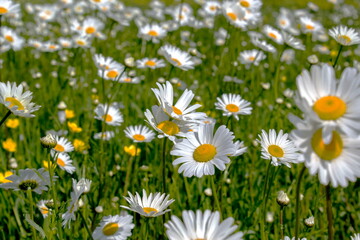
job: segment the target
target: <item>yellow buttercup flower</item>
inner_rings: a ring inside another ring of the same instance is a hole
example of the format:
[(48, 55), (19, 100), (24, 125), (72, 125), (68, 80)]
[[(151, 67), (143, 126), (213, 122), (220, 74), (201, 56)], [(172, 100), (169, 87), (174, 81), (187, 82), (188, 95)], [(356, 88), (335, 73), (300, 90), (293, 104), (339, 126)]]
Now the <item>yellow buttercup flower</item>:
[(12, 181), (5, 179), (7, 177), (12, 175), (14, 174), (10, 171), (6, 171), (5, 173), (0, 173), (0, 183), (12, 182)]
[(75, 150), (76, 151), (81, 152), (87, 149), (88, 149), (88, 148), (87, 144), (83, 141), (79, 139), (74, 139), (73, 143)]
[(65, 113), (66, 119), (71, 119), (75, 117), (75, 114), (73, 110), (71, 110), (65, 109)]
[(135, 145), (131, 145), (129, 146), (125, 146), (124, 149), (125, 152), (133, 157), (135, 156), (139, 156), (139, 155), (141, 151), (141, 149), (140, 148), (136, 148)]
[(7, 124), (5, 125), (9, 128), (13, 128), (13, 129), (18, 127), (19, 125), (19, 119), (15, 119), (17, 118), (13, 119), (8, 119), (5, 124)]
[(16, 141), (15, 143), (11, 138), (7, 138), (5, 142), (4, 140), (2, 143), (3, 148), (7, 151), (10, 152), (15, 152), (17, 147)]
[[(43, 163), (44, 168), (48, 169), (49, 167), (49, 162), (46, 160), (44, 160)], [(56, 168), (57, 164), (56, 164), (52, 162), (50, 162), (51, 168), (54, 169)]]
[(77, 126), (77, 124), (73, 122), (68, 122), (67, 124), (71, 132), (78, 133), (82, 131), (82, 128)]

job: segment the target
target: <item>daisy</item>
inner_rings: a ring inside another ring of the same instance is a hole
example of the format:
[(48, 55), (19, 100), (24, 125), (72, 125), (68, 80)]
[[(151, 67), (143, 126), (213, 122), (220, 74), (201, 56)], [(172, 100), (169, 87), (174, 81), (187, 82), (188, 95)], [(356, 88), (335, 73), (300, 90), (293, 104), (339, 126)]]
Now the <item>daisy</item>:
[(235, 151), (231, 156), (235, 157), (238, 156), (239, 156), (245, 153), (247, 149), (247, 146), (246, 148), (243, 141), (239, 142), (241, 141), (237, 141), (235, 142), (234, 143), (235, 147)]
[(93, 233), (92, 236), (95, 240), (124, 240), (131, 236), (132, 235), (131, 230), (136, 226), (132, 223), (133, 217), (129, 215), (123, 216), (117, 215), (113, 216), (109, 215), (111, 216), (107, 216), (103, 217), (100, 223), (100, 226), (97, 227)]
[(272, 45), (267, 43), (266, 41), (260, 40), (260, 38), (256, 37), (255, 38), (251, 38), (251, 42), (257, 47), (261, 48), (264, 51), (274, 53), (276, 52), (276, 48)]
[(346, 27), (348, 26), (338, 26), (329, 30), (329, 35), (342, 45), (346, 46), (358, 44), (360, 43), (360, 40), (359, 33), (354, 30), (356, 29), (351, 28)]
[(190, 177), (195, 176), (200, 178), (204, 175), (215, 175), (215, 166), (222, 171), (226, 170), (224, 165), (230, 163), (228, 156), (234, 154), (235, 148), (233, 141), (234, 137), (232, 132), (223, 125), (218, 128), (214, 135), (214, 124), (201, 124), (198, 128), (198, 132), (189, 132), (181, 142), (175, 144), (173, 149), (170, 154), (174, 156), (178, 156), (181, 158), (178, 158), (173, 161), (173, 165), (177, 165), (182, 164), (178, 170), (179, 173), (183, 173), (185, 177)]
[(220, 214), (218, 211), (212, 212), (209, 210), (205, 210), (203, 213), (200, 209), (195, 212), (190, 210), (186, 211), (186, 210), (182, 212), (182, 220), (175, 216), (171, 215), (171, 220), (165, 223), (166, 230), (166, 234), (170, 240), (182, 240), (205, 239), (228, 240), (242, 240), (244, 235), (242, 232), (234, 233), (237, 228), (232, 217), (227, 218), (221, 222), (220, 218)]
[(116, 134), (112, 131), (105, 131), (107, 132), (102, 132), (94, 134), (94, 139), (101, 139), (103, 140), (108, 141), (114, 137), (115, 135)]
[(52, 152), (52, 156), (57, 158), (55, 160), (55, 161), (58, 166), (63, 170), (64, 170), (69, 173), (72, 174), (76, 169), (72, 164), (73, 161), (71, 160), (69, 155), (67, 153), (63, 152), (61, 152), (57, 154), (54, 152)]
[(198, 121), (204, 119), (207, 115), (204, 113), (194, 111), (202, 106), (199, 104), (195, 104), (189, 107), (190, 102), (191, 102), (195, 95), (191, 90), (186, 89), (175, 104), (173, 104), (174, 100), (173, 97), (174, 93), (172, 84), (168, 81), (164, 84), (157, 83), (158, 89), (152, 87), (152, 90), (154, 93), (165, 113), (171, 117), (178, 120), (193, 121)]
[(262, 5), (262, 1), (260, 0), (239, 0), (238, 3), (240, 6), (248, 10), (258, 10)]
[(46, 42), (42, 44), (40, 48), (42, 51), (47, 52), (54, 52), (59, 50), (60, 49), (61, 49), (60, 45), (52, 43), (53, 42)]
[(124, 131), (127, 137), (131, 139), (135, 142), (151, 142), (155, 136), (154, 132), (152, 131), (147, 127), (143, 125), (137, 125), (135, 126), (131, 126), (127, 127)]
[(161, 194), (159, 192), (155, 193), (156, 194), (150, 193), (148, 197), (147, 194), (145, 190), (143, 188), (143, 194), (142, 199), (137, 191), (135, 196), (134, 196), (129, 192), (128, 191), (129, 197), (124, 197), (126, 201), (130, 204), (130, 207), (124, 206), (119, 206), (121, 207), (138, 213), (146, 217), (156, 217), (164, 214), (172, 210), (166, 208), (170, 205), (176, 200), (172, 199), (168, 200), (170, 196), (171, 195), (166, 195), (165, 193)]
[(244, 9), (235, 3), (233, 2), (229, 2), (226, 1), (222, 4), (222, 8), (224, 16), (229, 20), (231, 24), (236, 24), (236, 22), (244, 18), (245, 14), (245, 13)]
[(104, 27), (104, 23), (99, 20), (99, 19), (92, 17), (87, 17), (83, 22), (81, 30), (80, 35), (97, 36)]
[[(10, 46), (14, 51), (20, 50), (22, 47), (25, 41), (22, 37), (21, 37), (13, 30), (7, 27), (2, 27), (1, 30), (1, 36), (3, 39), (5, 44)], [(1, 43), (1, 38), (0, 41)]]
[(334, 187), (340, 186), (347, 187), (349, 181), (354, 182), (360, 177), (360, 139), (351, 138), (344, 135), (337, 129), (332, 130), (332, 138), (329, 143), (325, 143), (322, 136), (323, 130), (321, 125), (309, 119), (302, 120), (290, 114), (289, 119), (294, 125), (297, 128), (291, 132), (291, 137), (298, 148), (302, 153), (305, 160), (305, 165), (309, 170), (309, 174), (314, 175), (318, 173), (320, 182), (321, 184), (326, 185), (330, 184)]
[(58, 43), (62, 46), (60, 47), (67, 48), (71, 48), (73, 47), (73, 43), (71, 39), (61, 37), (59, 38), (58, 39)]
[(75, 44), (75, 46), (82, 48), (87, 48), (91, 47), (91, 38), (87, 35), (76, 35), (73, 37), (73, 41)]
[(296, 103), (301, 110), (310, 118), (318, 122), (324, 127), (322, 135), (326, 143), (330, 143), (332, 136), (332, 132), (337, 126), (343, 134), (353, 137), (357, 137), (360, 130), (360, 110), (359, 106), (360, 102), (360, 75), (356, 69), (348, 67), (343, 72), (339, 81), (336, 78), (334, 68), (329, 65), (325, 64), (321, 66), (312, 66), (311, 71), (303, 70), (302, 74), (297, 77), (297, 83), (298, 91), (296, 99)]
[(165, 45), (160, 48), (160, 51), (163, 56), (174, 66), (186, 71), (190, 69), (193, 69), (195, 63), (193, 62), (189, 53), (183, 51), (176, 47), (169, 45)]
[[(12, 182), (8, 182), (0, 184), (0, 188), (8, 189), (12, 189), (16, 191), (23, 190), (21, 191), (26, 191), (29, 189), (39, 194), (40, 194), (44, 191), (48, 191), (48, 185), (50, 185), (50, 179), (49, 172), (48, 172), (43, 168), (41, 168), (37, 170), (31, 169), (20, 169), (18, 175), (14, 174), (5, 178), (10, 181)], [(53, 176), (53, 181), (58, 177), (54, 176)]]
[(142, 58), (144, 59), (137, 60), (136, 63), (137, 68), (149, 68), (154, 69), (159, 68), (167, 66), (166, 65), (164, 61), (165, 60), (153, 58), (149, 59), (150, 58)]
[(238, 60), (243, 64), (248, 65), (254, 64), (256, 66), (258, 66), (261, 61), (266, 58), (265, 54), (262, 51), (258, 50), (247, 50), (242, 52), (241, 51), (239, 58), (238, 56)]
[[(103, 70), (107, 70), (111, 68), (112, 67), (114, 68), (113, 64), (116, 63), (113, 58), (109, 57), (104, 57), (103, 55), (99, 54), (95, 54), (94, 56), (94, 60), (95, 64), (99, 69)], [(99, 75), (102, 76), (102, 74)]]
[(95, 111), (96, 114), (95, 119), (102, 120), (100, 121), (105, 121), (106, 124), (113, 126), (120, 126), (123, 121), (123, 116), (119, 110), (113, 106), (106, 104), (99, 104), (94, 111)]
[(311, 18), (305, 16), (300, 18), (300, 22), (302, 29), (303, 32), (306, 33), (314, 33), (319, 32), (323, 29), (322, 25), (318, 22), (312, 20)]
[(44, 218), (49, 217), (47, 216), (51, 213), (52, 209), (48, 206), (53, 206), (53, 200), (41, 200), (36, 204), (43, 217)]
[(257, 140), (261, 145), (262, 149), (261, 154), (262, 152), (262, 158), (271, 160), (271, 164), (275, 166), (284, 165), (291, 168), (290, 163), (297, 163), (302, 162), (301, 158), (299, 153), (297, 153), (298, 149), (296, 148), (294, 144), (288, 137), (287, 133), (284, 134), (282, 129), (277, 135), (275, 129), (270, 129), (269, 134), (266, 131), (262, 130), (262, 134), (257, 136), (261, 139)]
[(291, 47), (295, 49), (301, 50), (305, 50), (305, 46), (303, 44), (301, 40), (294, 37), (292, 35), (285, 32), (282, 33), (285, 44), (286, 44)]
[(218, 15), (220, 12), (221, 8), (221, 4), (217, 1), (208, 1), (204, 3), (202, 7), (207, 15), (214, 16), (214, 15)]
[(124, 65), (121, 64), (114, 61), (110, 64), (105, 66), (106, 69), (104, 70), (99, 69), (98, 71), (98, 75), (106, 80), (118, 81), (116, 80), (118, 80), (120, 76), (122, 76), (125, 69)]
[(167, 35), (167, 31), (164, 28), (157, 24), (147, 24), (145, 25), (140, 27), (139, 30), (138, 36), (146, 40), (151, 40), (156, 43), (160, 41), (158, 40), (163, 38)]
[(357, 233), (359, 234), (355, 234), (354, 236), (351, 236), (351, 240), (360, 240), (360, 233)]
[(0, 3), (0, 18), (1, 16), (12, 15), (17, 14), (20, 10), (20, 4), (16, 3), (15, 3), (11, 0), (1, 0)]
[(65, 138), (63, 137), (55, 136), (55, 137), (57, 144), (53, 149), (53, 151), (60, 152), (67, 152), (65, 153), (71, 152), (75, 149), (74, 148), (71, 142)]
[(282, 45), (284, 41), (283, 37), (280, 31), (276, 29), (271, 26), (267, 25), (266, 24), (263, 28), (263, 33), (272, 40), (278, 44), (280, 44)]
[(0, 82), (0, 103), (4, 104), (14, 115), (25, 117), (34, 117), (33, 112), (38, 110), (41, 107), (31, 102), (32, 98), (32, 92), (28, 91), (27, 91), (23, 93), (23, 87), (22, 85), (16, 86), (16, 82), (11, 84), (10, 82), (4, 83)]
[(224, 111), (223, 116), (234, 116), (235, 120), (239, 120), (238, 114), (239, 115), (250, 115), (252, 110), (252, 107), (250, 107), (250, 102), (247, 101), (241, 98), (241, 96), (237, 94), (224, 94), (220, 97), (222, 98), (217, 97), (217, 102), (215, 103), (216, 109), (218, 109)]
[(123, 74), (119, 80), (119, 83), (127, 83), (136, 84), (140, 83), (140, 78), (135, 76), (130, 76), (126, 74)]

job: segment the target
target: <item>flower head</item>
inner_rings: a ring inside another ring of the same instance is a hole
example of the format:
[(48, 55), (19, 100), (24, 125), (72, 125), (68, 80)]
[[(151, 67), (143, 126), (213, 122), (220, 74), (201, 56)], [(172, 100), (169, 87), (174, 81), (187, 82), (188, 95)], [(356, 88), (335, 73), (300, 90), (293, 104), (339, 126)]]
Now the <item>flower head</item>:
[(333, 38), (339, 43), (346, 46), (358, 44), (360, 43), (360, 38), (359, 34), (355, 29), (347, 27), (348, 26), (338, 26), (329, 30), (329, 35)]
[(103, 217), (100, 223), (100, 226), (97, 227), (93, 233), (92, 236), (95, 240), (124, 240), (131, 236), (131, 230), (136, 226), (132, 223), (133, 217), (129, 215), (123, 216), (117, 215), (113, 216), (109, 215), (111, 216), (107, 216)]

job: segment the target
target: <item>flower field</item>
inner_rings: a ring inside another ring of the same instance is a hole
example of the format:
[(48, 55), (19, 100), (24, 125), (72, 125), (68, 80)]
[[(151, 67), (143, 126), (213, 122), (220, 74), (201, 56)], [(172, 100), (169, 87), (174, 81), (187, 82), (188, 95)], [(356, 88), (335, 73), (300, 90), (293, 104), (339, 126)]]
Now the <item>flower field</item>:
[(0, 0), (0, 239), (102, 239), (239, 240), (305, 239), (312, 240), (339, 239), (360, 240), (360, 26), (360, 2), (339, 0), (305, 1), (217, 0), (151, 0), (73, 0), (35, 1)]

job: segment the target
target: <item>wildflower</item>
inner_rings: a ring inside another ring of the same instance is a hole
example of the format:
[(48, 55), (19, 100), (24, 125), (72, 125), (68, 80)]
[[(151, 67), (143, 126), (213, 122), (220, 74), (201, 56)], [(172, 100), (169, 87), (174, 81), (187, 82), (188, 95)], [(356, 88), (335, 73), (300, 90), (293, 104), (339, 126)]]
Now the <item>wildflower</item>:
[(73, 122), (67, 122), (67, 125), (71, 132), (78, 133), (82, 131), (82, 128), (77, 126), (77, 124)]
[(112, 131), (105, 131), (107, 132), (102, 132), (94, 134), (94, 139), (101, 139), (103, 140), (108, 141), (114, 137), (115, 135), (116, 134)]
[(183, 51), (176, 47), (169, 45), (165, 45), (160, 48), (160, 51), (163, 56), (174, 66), (186, 71), (194, 68), (194, 63), (191, 58), (191, 55), (188, 53)]
[(74, 111), (69, 109), (65, 109), (65, 113), (66, 119), (71, 119), (75, 117), (75, 115)]
[(40, 138), (41, 145), (45, 148), (52, 148), (56, 147), (57, 143), (57, 142), (53, 135), (49, 134), (44, 137)]
[(136, 63), (137, 68), (149, 68), (154, 69), (159, 68), (167, 66), (166, 65), (164, 61), (165, 60), (153, 58), (149, 59), (150, 58), (142, 58), (144, 59), (137, 60)]
[(54, 160), (59, 167), (63, 170), (64, 170), (69, 173), (72, 174), (76, 169), (72, 164), (73, 161), (71, 160), (69, 155), (68, 154), (63, 152), (56, 154), (53, 151), (52, 156), (57, 158)]
[(234, 233), (238, 226), (234, 225), (233, 226), (234, 220), (232, 217), (226, 218), (224, 221), (220, 222), (220, 214), (218, 211), (212, 212), (209, 210), (205, 210), (203, 213), (200, 209), (195, 212), (190, 210), (186, 211), (186, 210), (182, 212), (182, 221), (177, 217), (172, 215), (171, 220), (165, 223), (166, 230), (166, 234), (170, 240), (196, 239), (200, 239), (235, 240), (242, 240), (244, 235), (242, 232)]
[(204, 175), (215, 175), (215, 166), (223, 172), (225, 169), (225, 164), (231, 163), (228, 157), (235, 153), (235, 146), (232, 141), (234, 138), (233, 133), (228, 130), (224, 125), (220, 126), (214, 135), (214, 124), (201, 124), (198, 128), (197, 132), (190, 132), (185, 136), (186, 138), (180, 142), (175, 144), (173, 149), (170, 153), (171, 155), (181, 157), (173, 160), (173, 165), (183, 164), (177, 169), (180, 174), (182, 171), (185, 177), (190, 177), (195, 176), (200, 178)]
[(141, 151), (141, 149), (136, 147), (134, 146), (136, 145), (132, 145), (128, 146), (124, 146), (124, 151), (128, 154), (133, 157), (135, 156), (139, 156)]
[(73, 186), (74, 189), (76, 189), (76, 191), (80, 191), (85, 194), (90, 192), (90, 189), (92, 181), (88, 179), (84, 178), (81, 178), (77, 183), (75, 180), (75, 184)]
[(15, 3), (11, 0), (2, 0), (0, 3), (0, 16), (13, 15), (19, 12), (20, 10), (20, 4), (16, 3)]
[(286, 44), (291, 47), (295, 49), (301, 50), (305, 50), (305, 47), (301, 41), (301, 40), (298, 39), (292, 36), (292, 35), (285, 32), (282, 33), (283, 37), (285, 44)]
[(257, 47), (261, 48), (264, 51), (274, 53), (276, 52), (276, 48), (272, 45), (267, 43), (266, 41), (260, 40), (260, 39), (256, 37), (257, 38), (251, 38), (252, 43)]
[(100, 223), (100, 226), (97, 227), (93, 233), (92, 236), (95, 240), (106, 240), (110, 239), (115, 240), (122, 240), (126, 239), (131, 236), (131, 230), (136, 226), (132, 223), (133, 217), (129, 215), (123, 216), (117, 215), (113, 216), (109, 215), (111, 216), (107, 216), (103, 217)]
[(271, 164), (275, 166), (284, 165), (291, 168), (290, 163), (297, 163), (301, 162), (300, 156), (297, 152), (297, 149), (292, 141), (288, 137), (287, 133), (284, 134), (282, 129), (279, 132), (277, 136), (275, 129), (270, 129), (269, 134), (263, 130), (262, 131), (261, 135), (259, 135), (260, 140), (256, 140), (261, 144), (262, 149), (261, 151), (263, 159), (267, 159), (271, 160)]
[(247, 149), (247, 146), (246, 148), (243, 141), (239, 142), (241, 141), (236, 141), (235, 143), (234, 141), (235, 151), (231, 156), (235, 157), (238, 156), (239, 156), (245, 153)]
[(106, 104), (99, 104), (94, 111), (95, 111), (96, 114), (95, 119), (102, 120), (100, 121), (105, 121), (106, 124), (113, 126), (120, 126), (123, 121), (123, 117), (121, 113), (118, 109), (113, 106)]
[(131, 126), (127, 127), (124, 131), (127, 137), (131, 139), (135, 142), (148, 142), (152, 141), (155, 136), (154, 132), (149, 129), (148, 127), (141, 125), (137, 125), (135, 126)]
[(218, 109), (224, 111), (223, 115), (228, 117), (233, 116), (236, 120), (240, 120), (239, 119), (238, 115), (250, 115), (252, 110), (252, 107), (250, 107), (250, 103), (247, 101), (241, 98), (241, 96), (237, 94), (224, 94), (220, 97), (222, 98), (217, 97), (217, 102), (215, 103), (216, 109)]
[(245, 14), (245, 10), (234, 2), (224, 2), (222, 5), (222, 10), (224, 15), (230, 23), (236, 26), (240, 20), (241, 21), (244, 18)]
[[(23, 190), (21, 191), (26, 191), (30, 189), (30, 190), (40, 194), (44, 191), (48, 190), (47, 186), (50, 185), (50, 179), (49, 172), (48, 172), (43, 168), (37, 170), (29, 169), (20, 169), (18, 175), (13, 174), (13, 175), (7, 177), (7, 180), (11, 181), (9, 182), (8, 182), (0, 184), (0, 188), (8, 189), (12, 189), (16, 191)], [(54, 176), (53, 181), (58, 177)]]
[(0, 183), (4, 183), (11, 182), (11, 180), (9, 180), (6, 178), (14, 174), (12, 173), (14, 172), (9, 171), (7, 171), (3, 173), (0, 172)]
[(260, 0), (240, 0), (238, 3), (240, 6), (251, 11), (251, 10), (255, 10), (259, 9), (262, 5), (262, 1)]
[(278, 44), (282, 45), (284, 41), (282, 34), (276, 29), (268, 25), (266, 25), (263, 27), (263, 31), (265, 35)]
[[(2, 27), (1, 30), (1, 35), (4, 41), (5, 46), (7, 46), (15, 51), (20, 50), (25, 42), (23, 38), (18, 35), (15, 31), (7, 27)], [(1, 17), (1, 13), (0, 15)]]
[(353, 235), (355, 236), (351, 236), (351, 240), (360, 240), (360, 233), (356, 234)]
[(12, 128), (14, 129), (18, 127), (20, 122), (19, 119), (15, 118), (13, 119), (9, 119), (5, 122), (7, 123), (5, 123), (8, 128)]
[(241, 52), (239, 57), (238, 60), (243, 64), (249, 65), (253, 64), (256, 66), (258, 66), (261, 61), (266, 58), (265, 54), (262, 51), (258, 50), (248, 50)]
[(278, 195), (276, 200), (279, 205), (283, 207), (288, 205), (290, 202), (290, 200), (287, 195), (284, 191), (280, 191), (279, 190)]
[(221, 13), (221, 4), (217, 1), (208, 1), (204, 3), (202, 7), (207, 15), (213, 16), (215, 15), (219, 15), (217, 14)]
[(79, 139), (74, 139), (73, 143), (75, 151), (79, 152), (83, 152), (89, 148), (89, 146), (83, 141)]
[(305, 33), (313, 33), (320, 32), (323, 28), (321, 24), (317, 22), (312, 20), (311, 18), (305, 16), (300, 18), (301, 28), (302, 26), (302, 31)]
[(52, 206), (53, 204), (53, 200), (41, 200), (36, 204), (43, 217), (44, 218), (48, 217), (52, 210), (48, 205)]
[(2, 142), (2, 146), (6, 151), (11, 152), (15, 152), (17, 148), (17, 146), (16, 142), (11, 139), (12, 138), (7, 138), (6, 140)]
[(151, 40), (155, 43), (158, 43), (160, 38), (161, 39), (164, 38), (166, 36), (167, 32), (164, 28), (157, 24), (147, 24), (145, 25), (140, 27), (139, 30), (138, 36), (146, 40)]
[(359, 33), (355, 31), (355, 29), (347, 27), (348, 26), (338, 26), (329, 30), (329, 35), (333, 38), (340, 44), (346, 46), (358, 44), (360, 43), (360, 40)]
[(72, 145), (70, 141), (63, 137), (55, 136), (55, 139), (57, 143), (53, 150), (59, 152), (72, 152), (74, 150), (74, 146)]
[(30, 113), (36, 111), (41, 107), (31, 102), (32, 98), (32, 94), (29, 90), (23, 93), (23, 87), (22, 85), (16, 86), (16, 83), (12, 83), (8, 82), (6, 84), (4, 83), (0, 83), (0, 103), (4, 104), (14, 115), (25, 117), (32, 117), (36, 116)]
[(304, 220), (304, 225), (305, 223), (306, 227), (311, 228), (315, 225), (315, 220), (313, 216), (310, 217)]
[(143, 194), (142, 199), (137, 191), (135, 196), (134, 196), (129, 192), (128, 191), (129, 197), (124, 197), (126, 201), (130, 204), (130, 207), (125, 206), (121, 206), (121, 207), (138, 213), (141, 215), (148, 217), (156, 217), (165, 214), (165, 213), (170, 211), (170, 209), (167, 209), (169, 205), (175, 201), (176, 200), (172, 199), (168, 200), (170, 196), (171, 195), (167, 195), (164, 193), (162, 194), (157, 192), (156, 194), (150, 193), (148, 197), (147, 194), (145, 190), (143, 188)]

